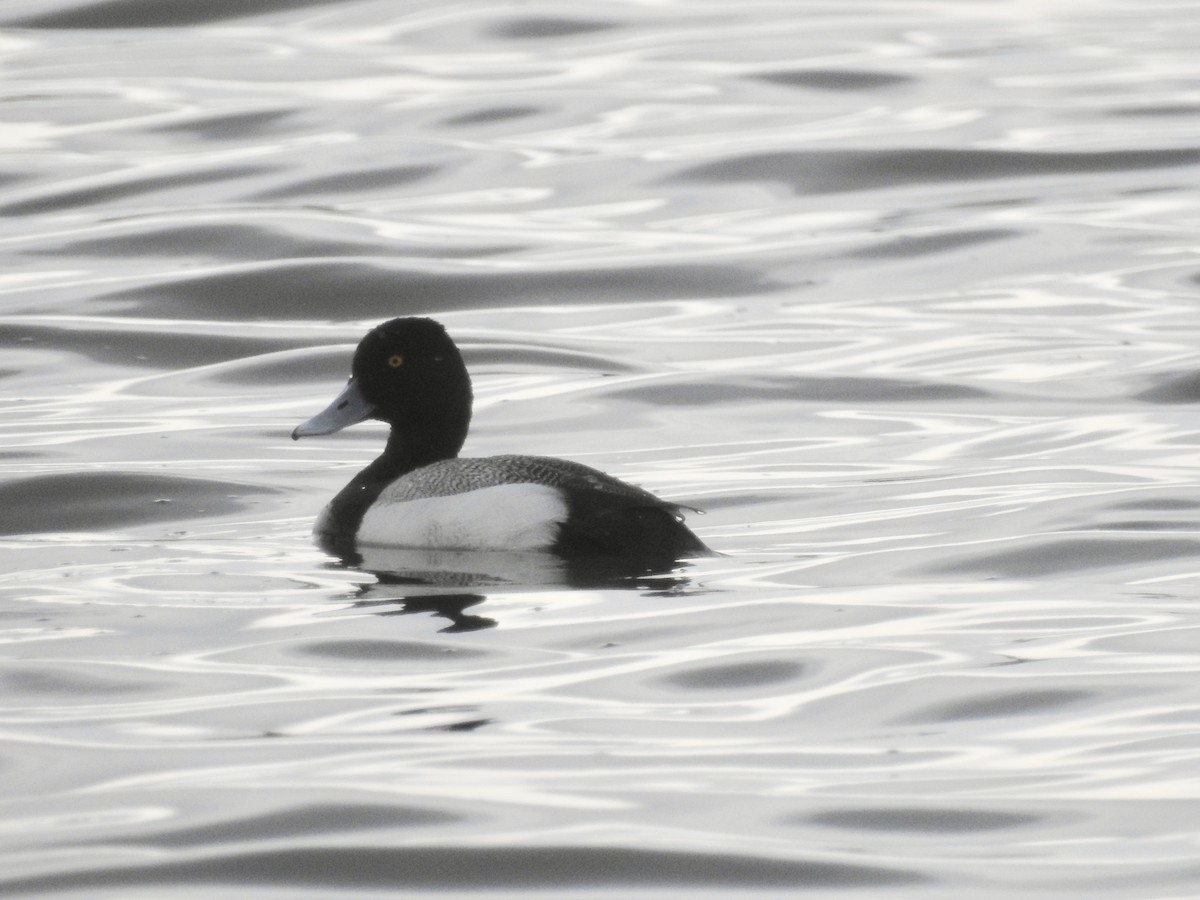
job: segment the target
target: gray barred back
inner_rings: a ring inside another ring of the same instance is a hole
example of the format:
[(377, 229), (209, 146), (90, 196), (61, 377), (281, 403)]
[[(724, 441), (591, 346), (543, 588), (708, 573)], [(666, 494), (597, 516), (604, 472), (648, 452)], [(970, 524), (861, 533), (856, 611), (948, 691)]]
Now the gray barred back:
[(388, 485), (380, 495), (379, 503), (397, 503), (424, 498), (448, 496), (505, 484), (536, 484), (571, 491), (594, 492), (628, 499), (632, 505), (646, 505), (677, 511), (680, 507), (645, 490), (625, 483), (600, 471), (576, 462), (556, 458), (524, 455), (501, 455), (482, 458), (456, 458), (439, 461), (410, 472)]

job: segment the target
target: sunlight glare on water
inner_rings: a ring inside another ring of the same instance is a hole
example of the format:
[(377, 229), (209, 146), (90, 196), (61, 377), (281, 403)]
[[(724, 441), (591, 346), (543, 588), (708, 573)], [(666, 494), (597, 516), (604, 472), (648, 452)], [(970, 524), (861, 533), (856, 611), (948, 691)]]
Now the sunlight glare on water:
[[(1194, 0), (963, 3), (663, 2), (393, 4), (312, 0), (13, 0), (0, 11), (0, 270), (1, 709), (0, 890), (7, 897), (651, 896), (1054, 897), (1175, 898), (1196, 894), (1198, 560), (1197, 181), (1200, 170)], [(434, 315), (462, 346), (477, 396), (467, 454), (533, 453), (577, 459), (698, 510), (687, 521), (720, 554), (638, 582), (584, 575), (543, 556), (376, 548), (356, 568), (337, 564), (309, 540), (315, 514), (383, 445), (378, 423), (297, 444), (288, 435), (344, 385), (355, 343), (381, 319)]]

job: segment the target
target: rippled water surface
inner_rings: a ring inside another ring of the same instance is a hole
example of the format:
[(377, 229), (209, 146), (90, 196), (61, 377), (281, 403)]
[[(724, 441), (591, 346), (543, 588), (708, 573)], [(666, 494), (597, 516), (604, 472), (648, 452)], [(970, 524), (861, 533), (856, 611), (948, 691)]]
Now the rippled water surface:
[[(1200, 3), (1190, 0), (847, 2), (320, 2), (316, 0), (11, 0), (0, 8), (0, 511), (0, 686), (0, 891), (5, 897), (250, 898), (771, 895), (931, 898), (1200, 896), (1199, 476)], [(645, 582), (581, 584), (538, 558), (388, 553), (359, 569), (340, 567), (309, 543), (315, 512), (381, 445), (379, 425), (294, 444), (289, 429), (324, 405), (346, 376), (353, 342), (379, 319), (435, 314), (461, 342), (477, 383), (470, 455), (525, 451), (580, 459), (708, 513), (690, 523), (722, 555)]]

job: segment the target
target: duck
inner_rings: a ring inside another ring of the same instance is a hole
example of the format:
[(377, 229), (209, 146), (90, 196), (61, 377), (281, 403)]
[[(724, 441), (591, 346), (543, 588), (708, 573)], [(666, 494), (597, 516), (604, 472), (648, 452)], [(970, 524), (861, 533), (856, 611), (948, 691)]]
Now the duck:
[(365, 420), (379, 420), (391, 426), (384, 451), (333, 497), (316, 518), (313, 537), (322, 550), (352, 562), (368, 547), (414, 548), (423, 550), (545, 552), (567, 561), (620, 560), (636, 564), (644, 560), (646, 571), (689, 558), (716, 555), (685, 525), (684, 507), (584, 464), (560, 458), (533, 455), (459, 456), (469, 431), (473, 399), (471, 380), (462, 354), (442, 324), (428, 317), (401, 317), (384, 322), (366, 333), (354, 352), (349, 380), (329, 406), (291, 431), (292, 439), (328, 435)]

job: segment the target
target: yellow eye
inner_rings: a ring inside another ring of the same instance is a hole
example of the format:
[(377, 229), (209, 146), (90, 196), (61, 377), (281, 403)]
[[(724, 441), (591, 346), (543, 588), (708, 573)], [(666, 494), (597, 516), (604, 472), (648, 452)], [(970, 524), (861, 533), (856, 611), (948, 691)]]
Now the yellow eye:
[(403, 365), (404, 359), (401, 355), (393, 355), (388, 360), (389, 367), (395, 369)]

